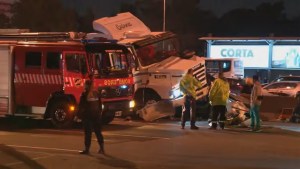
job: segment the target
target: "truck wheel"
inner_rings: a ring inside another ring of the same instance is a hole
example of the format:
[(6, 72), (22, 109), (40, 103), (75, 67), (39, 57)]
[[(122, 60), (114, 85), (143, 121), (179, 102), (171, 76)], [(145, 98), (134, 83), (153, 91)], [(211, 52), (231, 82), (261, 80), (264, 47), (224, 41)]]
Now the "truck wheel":
[(111, 112), (105, 111), (102, 113), (102, 124), (106, 125), (112, 122), (115, 116), (115, 112)]
[(135, 98), (135, 100), (137, 104), (137, 110), (141, 109), (147, 105), (153, 104), (161, 100), (161, 97), (157, 94), (153, 92), (145, 90), (144, 95), (142, 91), (137, 94)]
[(71, 127), (73, 122), (74, 116), (74, 114), (71, 114), (68, 109), (68, 102), (66, 101), (57, 101), (51, 105), (50, 109), (51, 121), (53, 125), (57, 128), (67, 128)]

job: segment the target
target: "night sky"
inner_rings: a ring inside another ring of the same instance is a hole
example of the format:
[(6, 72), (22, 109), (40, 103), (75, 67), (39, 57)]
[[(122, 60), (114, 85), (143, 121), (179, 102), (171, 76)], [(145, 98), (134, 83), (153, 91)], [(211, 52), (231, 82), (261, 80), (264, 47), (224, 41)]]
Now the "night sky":
[[(201, 0), (200, 4), (200, 8), (203, 9), (214, 11), (214, 13), (218, 16), (220, 16), (226, 12), (235, 8), (249, 8), (254, 9), (260, 4), (264, 2), (268, 2), (272, 3), (280, 1), (280, 0)], [(300, 0), (281, 0), (282, 1), (284, 2), (285, 6), (285, 12), (289, 18), (295, 17), (300, 15), (299, 8), (300, 4)]]
[[(78, 9), (76, 10), (83, 14), (87, 10), (93, 10), (94, 13), (97, 19), (104, 16), (108, 16), (117, 11), (118, 11), (119, 7), (122, 2), (128, 2), (132, 3), (136, 0), (80, 0), (63, 0), (67, 6)], [(276, 2), (281, 0), (201, 0), (199, 6), (202, 9), (209, 10), (213, 11), (219, 18), (223, 14), (233, 9), (238, 8), (251, 8), (253, 9), (260, 4), (264, 2)], [(300, 15), (300, 13), (298, 9), (300, 5), (300, 0), (282, 0), (285, 4), (286, 12), (287, 16), (290, 18)], [(168, 0), (165, 1), (168, 2)]]

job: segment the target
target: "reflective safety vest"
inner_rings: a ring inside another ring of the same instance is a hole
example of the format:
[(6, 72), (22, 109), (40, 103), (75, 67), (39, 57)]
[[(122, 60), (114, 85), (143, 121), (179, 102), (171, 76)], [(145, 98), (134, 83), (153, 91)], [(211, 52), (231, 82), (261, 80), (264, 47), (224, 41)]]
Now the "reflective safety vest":
[(180, 89), (185, 95), (189, 95), (193, 97), (194, 98), (196, 98), (196, 87), (201, 88), (201, 83), (197, 80), (191, 75), (190, 74), (186, 74), (182, 79), (180, 82)]
[(213, 85), (209, 93), (209, 99), (212, 105), (226, 105), (229, 97), (230, 90), (229, 83), (226, 81), (218, 78), (218, 79), (215, 80)]

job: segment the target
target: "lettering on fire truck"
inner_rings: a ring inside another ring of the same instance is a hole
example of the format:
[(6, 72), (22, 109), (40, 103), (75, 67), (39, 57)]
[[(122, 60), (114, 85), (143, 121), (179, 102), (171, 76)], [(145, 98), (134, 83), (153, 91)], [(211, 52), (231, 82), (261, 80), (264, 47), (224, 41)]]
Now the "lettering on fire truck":
[(122, 85), (130, 84), (131, 83), (131, 79), (129, 78), (125, 78), (127, 79), (116, 79), (108, 80), (104, 80), (104, 85), (107, 86)]
[(77, 77), (74, 81), (76, 87), (77, 87), (81, 86), (82, 82), (82, 79), (78, 78)]

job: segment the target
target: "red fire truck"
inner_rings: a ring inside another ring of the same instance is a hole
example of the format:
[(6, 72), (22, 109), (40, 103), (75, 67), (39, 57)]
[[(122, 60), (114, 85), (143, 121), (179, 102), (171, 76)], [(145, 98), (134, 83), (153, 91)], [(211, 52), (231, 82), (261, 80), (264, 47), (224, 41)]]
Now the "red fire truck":
[(99, 40), (91, 42), (87, 40), (77, 39), (78, 40), (71, 39), (69, 33), (17, 33), (15, 34), (4, 34), (0, 35), (0, 115), (10, 116), (19, 116), (34, 117), (41, 116), (45, 119), (50, 119), (55, 126), (61, 128), (70, 126), (75, 119), (76, 108), (78, 104), (80, 95), (83, 90), (83, 84), (85, 80), (92, 77), (102, 95), (103, 119), (105, 124), (111, 122), (116, 115), (125, 115), (131, 113), (134, 107), (133, 94), (133, 78), (131, 72), (130, 54), (126, 47), (107, 41), (104, 42)]

